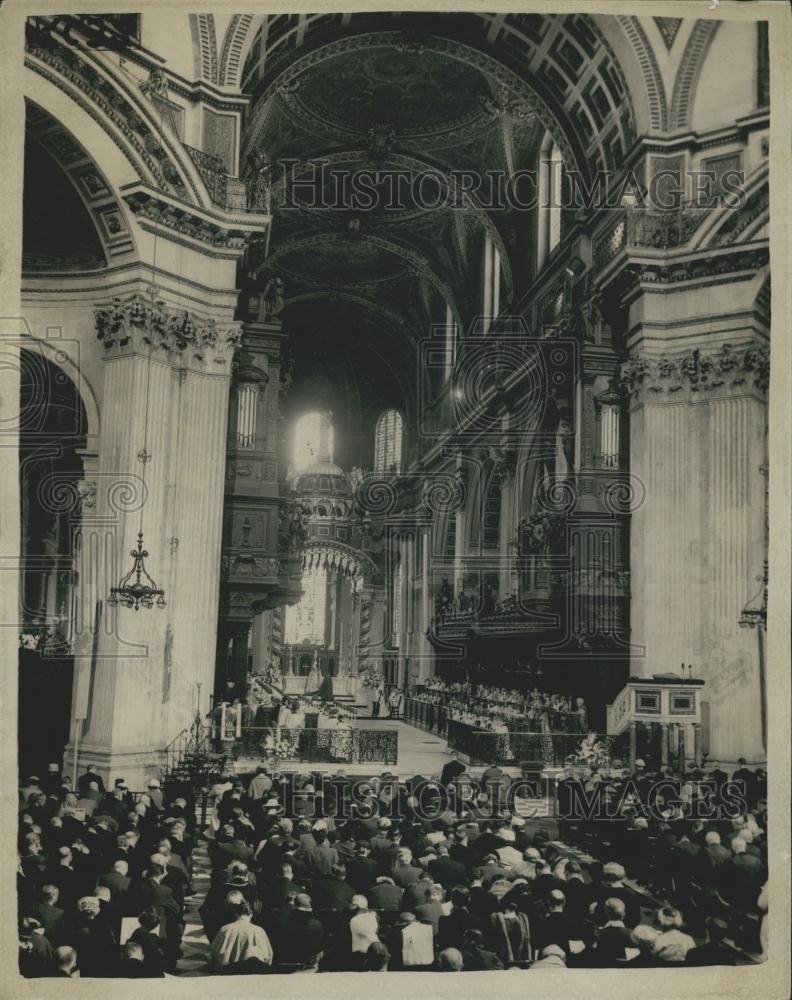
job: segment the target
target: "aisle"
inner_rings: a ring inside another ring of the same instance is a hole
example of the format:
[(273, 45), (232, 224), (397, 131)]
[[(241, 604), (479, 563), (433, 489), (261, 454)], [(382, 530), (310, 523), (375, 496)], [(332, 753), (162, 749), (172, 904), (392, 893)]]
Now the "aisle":
[(196, 893), (185, 900), (185, 929), (182, 942), (182, 956), (177, 965), (177, 976), (196, 976), (205, 974), (205, 968), (209, 955), (210, 945), (205, 935), (198, 909), (206, 897), (210, 883), (210, 867), (206, 842), (202, 837), (198, 837), (193, 856), (194, 860), (193, 885)]

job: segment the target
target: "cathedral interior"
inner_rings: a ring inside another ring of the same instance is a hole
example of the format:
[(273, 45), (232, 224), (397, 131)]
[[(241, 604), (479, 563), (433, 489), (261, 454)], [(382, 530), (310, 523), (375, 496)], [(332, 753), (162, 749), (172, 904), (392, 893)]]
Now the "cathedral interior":
[(294, 698), (315, 694), (355, 720), (383, 716), (388, 705), (416, 731), (426, 725), (421, 692), (481, 688), (548, 692), (571, 706), (583, 700), (590, 732), (631, 735), (632, 752), (760, 763), (766, 761), (767, 408), (770, 338), (768, 207), (769, 88), (767, 22), (575, 13), (442, 13), (198, 14), (150, 8), (141, 15), (36, 15), (26, 25), (20, 468), (22, 552), (19, 696), (20, 771), (91, 766), (107, 780), (122, 773), (134, 789), (162, 770), (167, 749), (199, 719), (245, 728), (260, 724), (252, 689)]

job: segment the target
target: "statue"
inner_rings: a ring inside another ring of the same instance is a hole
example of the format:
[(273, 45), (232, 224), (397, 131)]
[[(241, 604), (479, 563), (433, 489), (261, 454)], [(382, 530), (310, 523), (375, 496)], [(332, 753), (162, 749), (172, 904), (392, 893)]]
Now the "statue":
[(261, 303), (259, 313), (259, 318), (266, 320), (277, 318), (284, 308), (284, 286), (283, 279), (278, 276), (269, 278), (261, 294)]

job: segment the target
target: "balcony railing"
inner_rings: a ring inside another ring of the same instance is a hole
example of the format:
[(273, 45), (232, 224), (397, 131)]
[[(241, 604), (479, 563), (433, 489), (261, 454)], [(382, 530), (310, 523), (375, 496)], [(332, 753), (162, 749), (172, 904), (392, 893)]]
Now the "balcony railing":
[(215, 205), (227, 211), (246, 212), (270, 212), (270, 187), (267, 181), (258, 176), (247, 179), (230, 176), (222, 158), (185, 144), (184, 145), (206, 186), (212, 201)]
[(601, 270), (623, 250), (629, 247), (653, 249), (670, 249), (684, 246), (690, 239), (703, 220), (712, 210), (712, 206), (701, 204), (689, 203), (664, 211), (654, 211), (644, 208), (625, 210), (604, 230), (594, 239), (593, 260), (595, 272)]

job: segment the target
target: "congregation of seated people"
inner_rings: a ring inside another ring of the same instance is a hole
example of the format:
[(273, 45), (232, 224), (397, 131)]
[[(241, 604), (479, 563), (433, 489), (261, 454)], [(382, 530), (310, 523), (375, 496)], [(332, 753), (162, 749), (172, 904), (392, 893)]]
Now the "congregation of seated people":
[[(509, 791), (511, 780), (496, 766), (469, 775), (462, 761), (451, 761), (434, 777), (352, 779), (344, 774), (275, 775), (262, 766), (249, 780), (227, 775), (214, 786), (212, 822), (204, 833), (195, 831), (194, 807), (179, 786), (162, 794), (156, 782), (131, 810), (123, 781), (105, 795), (91, 774), (78, 794), (55, 773), (49, 782), (28, 781), (20, 792), (20, 968), (29, 976), (158, 976), (176, 971), (197, 838), (205, 837), (211, 885), (198, 909), (210, 948), (205, 971), (211, 975), (351, 971), (469, 971), (505, 969), (654, 967), (734, 964), (766, 949), (766, 812), (761, 773), (743, 766), (731, 777), (744, 785), (743, 807), (703, 820), (693, 818), (693, 802), (713, 787), (715, 806), (732, 803), (725, 772), (713, 766), (699, 777), (650, 772), (637, 761), (634, 773), (565, 775), (558, 788), (559, 834), (545, 821), (523, 817)], [(620, 782), (638, 791), (624, 796), (618, 815), (607, 820), (570, 813), (568, 803), (614, 793)], [(137, 924), (130, 936), (120, 934), (124, 918)], [(681, 789), (692, 782), (697, 794), (684, 796)], [(82, 820), (83, 801), (95, 803)], [(667, 873), (666, 883), (657, 884), (657, 871)], [(653, 795), (661, 778), (663, 794)]]

